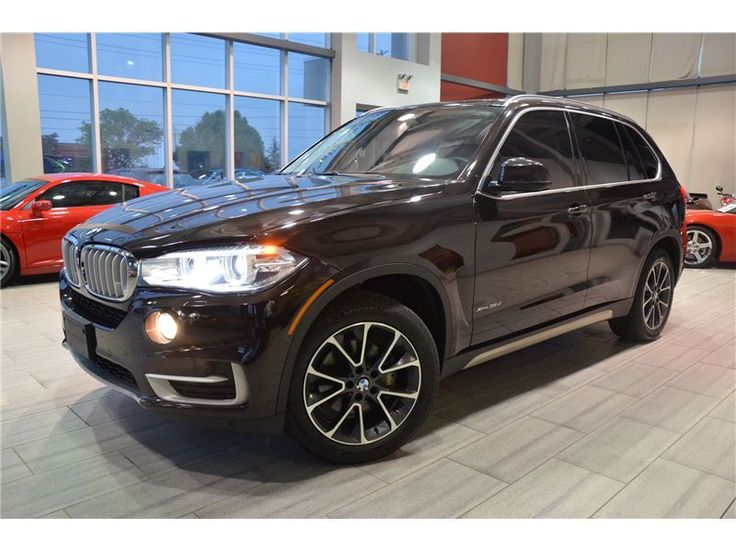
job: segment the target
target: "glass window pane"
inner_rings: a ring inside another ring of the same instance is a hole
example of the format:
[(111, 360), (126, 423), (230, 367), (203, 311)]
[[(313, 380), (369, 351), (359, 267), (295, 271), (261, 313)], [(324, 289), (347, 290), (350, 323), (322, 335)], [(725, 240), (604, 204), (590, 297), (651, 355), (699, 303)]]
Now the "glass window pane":
[(159, 88), (115, 83), (99, 82), (100, 129), (102, 152), (102, 172), (124, 175), (147, 180), (145, 169), (153, 169), (152, 174), (164, 174), (164, 143), (163, 90)]
[(587, 184), (593, 185), (628, 181), (628, 173), (621, 146), (613, 121), (599, 117), (574, 113), (572, 117), (575, 125), (578, 140), (587, 170)]
[(522, 116), (509, 134), (501, 149), (491, 174), (493, 182), (498, 180), (502, 163), (511, 158), (521, 157), (533, 160), (543, 164), (548, 170), (551, 176), (553, 189), (571, 187), (575, 185), (575, 173), (573, 168), (571, 140), (564, 114), (559, 111), (533, 111)]
[(635, 145), (631, 140), (628, 134), (626, 125), (620, 123), (616, 123), (618, 134), (622, 144), (625, 158), (627, 163), (629, 180), (642, 180), (646, 179), (645, 170)]
[(281, 84), (281, 69), (281, 54), (279, 50), (239, 43), (234, 43), (234, 76), (235, 86), (237, 90), (257, 92), (276, 95), (280, 94)]
[(54, 208), (108, 205), (119, 203), (123, 201), (122, 187), (120, 183), (104, 181), (75, 181), (58, 185), (38, 196), (37, 200), (46, 200), (51, 201)]
[(356, 41), (358, 51), (369, 52), (370, 50), (370, 33), (356, 33)]
[(38, 79), (44, 173), (50, 173), (92, 170), (92, 138), (90, 84), (90, 80), (44, 75), (39, 75)]
[(103, 75), (110, 75), (140, 79), (160, 81), (163, 77), (162, 38), (161, 34), (149, 33), (96, 33), (96, 39), (98, 72)]
[(659, 167), (659, 162), (652, 150), (642, 137), (639, 132), (631, 128), (627, 128), (628, 134), (635, 145), (642, 161), (644, 165), (645, 175), (647, 179), (651, 179), (656, 178)]
[(225, 122), (225, 95), (179, 90), (172, 90), (172, 106), (174, 142), (175, 146), (173, 154), (174, 168), (174, 187), (179, 187), (212, 182), (223, 178), (225, 173), (225, 139), (226, 135)]
[(320, 47), (327, 47), (327, 33), (288, 33), (288, 40), (294, 42), (302, 43)]
[(279, 39), (283, 38), (284, 34), (285, 33), (273, 32), (254, 32), (256, 33), (252, 33), (252, 34), (274, 38)]
[(234, 124), (235, 178), (242, 179), (277, 170), (281, 165), (280, 126), (280, 102), (276, 100), (268, 100), (252, 98), (236, 97), (235, 102)]
[(288, 112), (288, 143), (288, 156), (290, 160), (293, 159), (323, 137), (325, 134), (325, 108), (321, 106), (316, 106), (294, 102), (290, 102)]
[(171, 61), (172, 81), (178, 83), (219, 88), (225, 88), (225, 56), (226, 52), (224, 40), (189, 34), (171, 34), (170, 40), (171, 50)]
[(375, 33), (375, 39), (376, 43), (374, 52), (378, 55), (407, 60), (413, 60), (413, 33)]
[(326, 100), (329, 70), (329, 60), (325, 58), (317, 57), (294, 53), (288, 53), (288, 96), (293, 97), (320, 100)]
[(88, 35), (84, 33), (36, 33), (34, 36), (35, 40), (36, 62), (37, 67), (89, 73)]

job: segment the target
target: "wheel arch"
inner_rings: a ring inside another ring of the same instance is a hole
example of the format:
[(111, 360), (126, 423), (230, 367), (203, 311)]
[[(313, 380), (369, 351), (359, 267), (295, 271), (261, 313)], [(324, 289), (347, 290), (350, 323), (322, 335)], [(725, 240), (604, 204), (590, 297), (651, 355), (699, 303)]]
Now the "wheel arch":
[[(430, 270), (418, 265), (406, 264), (391, 264), (383, 266), (367, 268), (353, 273), (327, 288), (325, 292), (316, 299), (299, 323), (290, 343), (280, 381), (277, 404), (277, 413), (285, 411), (288, 399), (290, 382), (300, 349), (312, 325), (325, 309), (341, 296), (358, 289), (363, 289), (379, 293), (395, 299), (415, 311), (427, 324), (435, 340), (440, 356), (440, 365), (447, 354), (448, 344), (452, 342), (452, 313), (449, 298), (440, 280)], [(422, 304), (418, 299), (431, 297), (429, 304)], [(418, 286), (408, 293), (412, 286)]]

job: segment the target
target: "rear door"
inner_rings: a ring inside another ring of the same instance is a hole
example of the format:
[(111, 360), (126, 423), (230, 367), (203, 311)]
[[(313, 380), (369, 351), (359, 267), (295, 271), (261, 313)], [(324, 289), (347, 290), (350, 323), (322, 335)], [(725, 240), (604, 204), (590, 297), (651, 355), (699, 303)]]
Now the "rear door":
[(63, 183), (46, 190), (35, 199), (52, 201), (52, 209), (35, 214), (28, 205), (24, 212), (22, 226), (28, 264), (29, 268), (52, 267), (61, 263), (61, 239), (70, 229), (98, 213), (123, 200), (123, 189), (121, 183), (106, 181), (72, 181)]
[(673, 187), (661, 181), (659, 161), (643, 136), (633, 127), (603, 116), (572, 112), (571, 118), (585, 169), (586, 191), (590, 200), (593, 231), (589, 275), (592, 285), (586, 301), (587, 308), (631, 297), (636, 285), (639, 269), (654, 236), (668, 224), (664, 221), (672, 216), (665, 206), (668, 188)]
[[(489, 177), (476, 195), (477, 229), (473, 344), (479, 344), (538, 326), (582, 310), (587, 290), (590, 235), (591, 224), (587, 197), (581, 185), (579, 168), (574, 151), (568, 119), (562, 110), (533, 110), (522, 114), (508, 134), (493, 162)], [(501, 162), (513, 157), (524, 157), (544, 164), (550, 172), (552, 185), (550, 189), (539, 192), (512, 193), (494, 190)]]

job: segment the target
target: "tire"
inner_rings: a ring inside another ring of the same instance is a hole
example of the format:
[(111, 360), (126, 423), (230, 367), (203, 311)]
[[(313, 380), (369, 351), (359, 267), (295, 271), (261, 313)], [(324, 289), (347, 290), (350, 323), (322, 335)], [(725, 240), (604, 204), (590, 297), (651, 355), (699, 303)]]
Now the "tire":
[(609, 325), (612, 331), (623, 339), (639, 342), (649, 342), (657, 339), (665, 326), (671, 310), (674, 294), (675, 273), (669, 256), (663, 249), (655, 249), (648, 257), (645, 263), (638, 282), (632, 307), (627, 316), (610, 320)]
[(18, 258), (14, 248), (10, 242), (5, 237), (0, 237), (0, 287), (5, 287), (14, 280), (18, 272)]
[(703, 226), (695, 225), (687, 227), (687, 240), (688, 238), (687, 251), (684, 260), (684, 266), (691, 268), (704, 268), (713, 264), (717, 257), (718, 236), (711, 230)]
[(363, 463), (385, 456), (403, 445), (425, 420), (434, 401), (438, 388), (440, 367), (436, 345), (428, 328), (412, 310), (395, 300), (376, 293), (359, 291), (339, 299), (316, 320), (302, 345), (290, 384), (286, 423), (287, 430), (301, 446), (320, 458), (337, 463)]

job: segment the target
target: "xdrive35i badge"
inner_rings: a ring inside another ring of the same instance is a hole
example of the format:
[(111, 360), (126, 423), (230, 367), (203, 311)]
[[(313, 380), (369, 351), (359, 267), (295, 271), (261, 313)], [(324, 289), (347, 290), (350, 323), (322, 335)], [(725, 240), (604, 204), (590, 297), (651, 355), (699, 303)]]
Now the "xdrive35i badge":
[(476, 307), (476, 312), (482, 312), (496, 308), (502, 305), (502, 301), (497, 301), (499, 302), (496, 302)]

